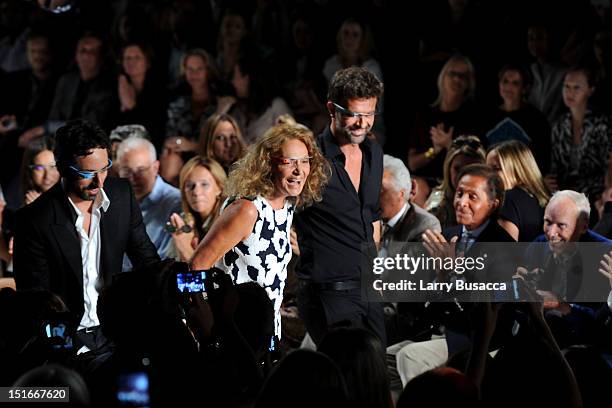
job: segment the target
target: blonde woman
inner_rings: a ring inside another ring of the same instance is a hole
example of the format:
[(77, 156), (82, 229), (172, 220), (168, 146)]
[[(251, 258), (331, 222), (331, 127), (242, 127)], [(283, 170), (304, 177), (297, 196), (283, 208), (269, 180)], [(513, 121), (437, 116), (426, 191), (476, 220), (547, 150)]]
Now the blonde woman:
[(182, 261), (190, 261), (196, 247), (206, 234), (213, 222), (218, 217), (222, 201), (223, 191), (227, 178), (224, 170), (219, 163), (208, 158), (197, 156), (188, 161), (181, 170), (179, 184), (181, 195), (182, 214), (172, 214), (168, 223), (168, 228), (172, 235), (173, 246), (175, 252), (174, 257)]
[(287, 272), (287, 265), (291, 259), (290, 230), (295, 209), (307, 206), (322, 199), (322, 188), (328, 178), (327, 163), (317, 148), (312, 132), (302, 125), (279, 124), (271, 128), (253, 145), (231, 173), (226, 188), (226, 193), (229, 198), (224, 210), (196, 250), (192, 260), (192, 268), (197, 269), (208, 269), (216, 265), (230, 274), (235, 284), (254, 281), (264, 287), (274, 305), (275, 315), (275, 333), (278, 338), (281, 334), (280, 309)]
[(487, 157), (487, 164), (498, 172), (504, 183), (505, 189), (505, 199), (500, 214), (499, 224), (518, 242), (530, 242), (542, 233), (544, 209), (550, 198), (549, 193), (543, 182), (542, 175), (531, 151), (526, 145), (521, 142), (512, 140), (500, 143), (490, 148)]
[(201, 131), (199, 145), (199, 155), (219, 162), (229, 174), (229, 167), (244, 155), (246, 147), (240, 128), (236, 121), (231, 115), (223, 113), (217, 113), (208, 118)]

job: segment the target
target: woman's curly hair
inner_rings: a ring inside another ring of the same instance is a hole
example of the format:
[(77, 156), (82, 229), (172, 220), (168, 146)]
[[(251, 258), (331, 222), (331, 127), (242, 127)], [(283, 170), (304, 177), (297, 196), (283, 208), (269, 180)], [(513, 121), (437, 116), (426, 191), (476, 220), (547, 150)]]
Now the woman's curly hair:
[(245, 156), (233, 165), (226, 187), (226, 196), (235, 198), (260, 196), (269, 197), (274, 194), (273, 165), (273, 159), (281, 156), (281, 147), (287, 140), (298, 140), (304, 143), (311, 158), (310, 163), (310, 172), (301, 194), (293, 201), (297, 207), (302, 208), (322, 200), (323, 188), (331, 175), (331, 170), (326, 160), (320, 152), (316, 144), (313, 133), (304, 125), (289, 123), (282, 123), (272, 127), (249, 148)]

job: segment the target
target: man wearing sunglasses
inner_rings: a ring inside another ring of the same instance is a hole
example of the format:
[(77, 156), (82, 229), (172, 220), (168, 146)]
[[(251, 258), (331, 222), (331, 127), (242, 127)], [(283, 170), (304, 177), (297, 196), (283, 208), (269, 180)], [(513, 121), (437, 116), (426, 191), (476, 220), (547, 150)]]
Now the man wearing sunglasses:
[(300, 314), (312, 339), (318, 344), (329, 328), (341, 322), (347, 322), (353, 326), (366, 328), (376, 334), (384, 344), (385, 340), (384, 318), (381, 303), (364, 301), (361, 296), (361, 276), (372, 271), (362, 270), (363, 246), (374, 247), (380, 236), (380, 196), (383, 168), (383, 155), (381, 147), (368, 137), (375, 120), (377, 103), (383, 92), (383, 85), (373, 73), (364, 68), (351, 67), (337, 72), (330, 83), (326, 105), (331, 119), (330, 125), (317, 139), (318, 146), (332, 168), (332, 175), (324, 192), (322, 201), (297, 214), (295, 220), (300, 256), (297, 272), (300, 279), (300, 290), (298, 296)]
[(107, 135), (98, 127), (86, 121), (79, 120), (68, 123), (56, 132), (55, 158), (62, 180), (42, 195), (33, 203), (24, 207), (17, 212), (14, 246), (14, 270), (18, 290), (37, 288), (47, 289), (61, 297), (74, 315), (79, 329), (75, 337), (75, 349), (79, 353), (103, 350), (107, 342), (99, 329), (97, 310), (98, 294), (102, 288), (111, 284), (113, 276), (121, 272), (123, 254), (127, 254), (135, 267), (159, 261), (158, 255), (145, 230), (140, 210), (129, 183), (124, 180), (106, 177), (112, 163), (109, 157), (110, 142)]

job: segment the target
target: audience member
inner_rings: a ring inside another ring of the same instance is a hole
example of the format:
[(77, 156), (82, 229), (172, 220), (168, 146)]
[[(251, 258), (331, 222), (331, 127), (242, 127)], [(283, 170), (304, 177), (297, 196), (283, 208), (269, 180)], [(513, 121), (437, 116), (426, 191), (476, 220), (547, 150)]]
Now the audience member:
[(500, 211), (500, 224), (517, 242), (531, 242), (542, 232), (544, 209), (549, 199), (549, 194), (543, 182), (542, 177), (532, 153), (526, 145), (519, 141), (513, 140), (500, 143), (492, 147), (487, 154), (487, 163), (493, 170), (497, 171), (504, 184), (505, 192), (504, 203)]
[(113, 78), (104, 69), (105, 45), (101, 37), (92, 33), (85, 33), (80, 38), (77, 44), (75, 58), (78, 69), (65, 74), (60, 78), (56, 88), (55, 95), (46, 127), (49, 132), (53, 132), (66, 121), (74, 119), (82, 119), (87, 120), (108, 131), (112, 128), (116, 119), (117, 106), (116, 85)]
[(386, 368), (383, 358), (384, 350), (380, 340), (373, 334), (364, 329), (356, 328), (340, 328), (327, 333), (318, 347), (318, 351), (330, 357), (336, 364), (344, 376), (347, 387), (349, 403), (350, 407), (388, 408), (392, 407)]
[(173, 213), (170, 217), (167, 227), (171, 232), (175, 255), (180, 261), (187, 262), (191, 259), (195, 249), (205, 236), (218, 217), (220, 213), (223, 196), (223, 192), (227, 178), (226, 174), (222, 167), (214, 160), (200, 156), (196, 156), (188, 161), (182, 168), (180, 176), (181, 208), (181, 214)]
[(586, 194), (591, 202), (595, 202), (601, 195), (604, 190), (606, 170), (608, 166), (608, 156), (612, 148), (612, 133), (607, 116), (598, 114), (589, 109), (589, 99), (595, 89), (591, 70), (583, 67), (575, 67), (567, 71), (563, 85), (563, 101), (569, 110), (554, 124), (552, 132), (552, 154), (551, 173), (547, 179), (548, 187), (552, 191), (559, 189), (571, 189)]
[(272, 65), (264, 62), (254, 52), (241, 56), (234, 67), (231, 82), (235, 92), (236, 98), (227, 97), (227, 105), (219, 110), (234, 117), (240, 126), (245, 140), (248, 145), (252, 144), (277, 122), (278, 117), (285, 114), (291, 115), (291, 110), (283, 98), (279, 96), (280, 88)]
[(216, 161), (223, 166), (228, 175), (231, 166), (244, 155), (246, 149), (246, 145), (243, 139), (241, 131), (239, 126), (233, 117), (227, 114), (213, 114), (205, 123), (200, 134), (198, 153), (200, 155)]
[(492, 128), (485, 134), (489, 146), (508, 140), (517, 140), (529, 146), (538, 163), (543, 174), (547, 174), (550, 164), (550, 126), (545, 116), (531, 105), (526, 102), (526, 97), (532, 85), (530, 75), (521, 65), (509, 65), (503, 66), (499, 72), (499, 93), (503, 102), (492, 114), (491, 122)]
[[(140, 210), (147, 234), (155, 247), (160, 258), (164, 259), (170, 256), (170, 250), (172, 237), (166, 229), (166, 222), (174, 212), (179, 211), (181, 202), (180, 191), (163, 180), (159, 175), (159, 163), (154, 145), (147, 139), (132, 136), (122, 141), (117, 150), (118, 172), (119, 176), (128, 180), (131, 185)], [(129, 270), (132, 264), (124, 256), (123, 270)]]
[(455, 192), (458, 180), (458, 175), (463, 168), (470, 164), (484, 163), (485, 159), (486, 153), (479, 139), (475, 136), (460, 136), (453, 141), (450, 148), (445, 157), (443, 168), (443, 178), (442, 183), (433, 190), (428, 199), (424, 208), (438, 218), (443, 229), (456, 225), (456, 219), (454, 205)]
[(292, 352), (279, 362), (264, 384), (255, 404), (256, 408), (266, 408), (285, 407), (289, 401), (295, 408), (310, 408), (314, 406), (345, 407), (353, 406), (349, 403), (345, 380), (339, 368), (328, 356), (318, 352), (298, 349)]
[(535, 60), (530, 66), (531, 74), (533, 78), (533, 85), (530, 92), (529, 99), (530, 104), (545, 115), (551, 125), (556, 122), (562, 113), (562, 108), (561, 91), (563, 87), (563, 78), (565, 74), (565, 69), (553, 62), (552, 41), (550, 37), (550, 30), (543, 24), (536, 23), (531, 25), (528, 29), (527, 34), (527, 47), (530, 54)]
[(153, 56), (150, 47), (141, 43), (127, 43), (122, 49), (120, 55), (121, 72), (118, 77), (118, 89), (117, 94), (119, 98), (120, 112), (118, 119), (118, 125), (138, 124), (143, 125), (147, 130), (153, 143), (160, 152), (165, 134), (167, 97), (163, 88), (155, 74), (153, 67)]
[(29, 143), (28, 147), (24, 153), (23, 160), (21, 178), (22, 182), (23, 204), (26, 205), (31, 203), (56, 184), (60, 180), (60, 175), (57, 169), (56, 161), (53, 153), (54, 145), (53, 139), (44, 137), (33, 140)]
[(442, 170), (445, 155), (451, 147), (453, 139), (463, 134), (472, 134), (482, 137), (480, 131), (482, 121), (471, 101), (476, 88), (474, 67), (467, 57), (460, 55), (455, 55), (448, 60), (441, 70), (437, 80), (438, 92), (438, 97), (431, 106), (417, 114), (414, 129), (410, 137), (408, 157), (408, 165), (414, 175), (426, 178), (431, 185), (435, 185), (436, 179), (442, 176)]

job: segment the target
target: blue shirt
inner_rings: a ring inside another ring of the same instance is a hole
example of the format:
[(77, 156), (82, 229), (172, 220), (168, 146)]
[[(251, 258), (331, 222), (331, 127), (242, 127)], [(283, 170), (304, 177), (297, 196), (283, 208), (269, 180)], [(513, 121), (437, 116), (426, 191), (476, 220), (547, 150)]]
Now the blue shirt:
[[(139, 205), (147, 233), (155, 247), (161, 259), (166, 259), (168, 251), (172, 241), (171, 235), (165, 230), (165, 226), (172, 213), (181, 213), (181, 199), (180, 190), (171, 185), (166, 182), (158, 175), (154, 185), (152, 191), (140, 201)], [(128, 259), (124, 255), (123, 268), (124, 271), (131, 269), (131, 264)]]

